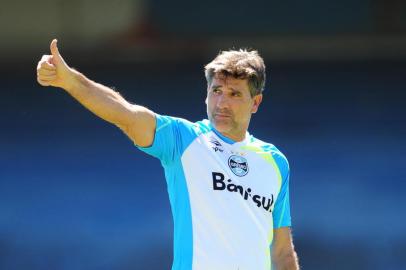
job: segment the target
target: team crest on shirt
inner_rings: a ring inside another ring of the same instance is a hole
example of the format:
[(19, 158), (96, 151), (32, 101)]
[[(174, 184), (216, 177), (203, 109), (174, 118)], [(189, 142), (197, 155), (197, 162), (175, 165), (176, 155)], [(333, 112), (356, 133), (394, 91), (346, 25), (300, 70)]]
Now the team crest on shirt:
[(244, 157), (236, 155), (231, 155), (228, 160), (228, 164), (231, 170), (235, 175), (240, 177), (245, 176), (248, 172), (249, 171), (248, 164), (247, 160)]

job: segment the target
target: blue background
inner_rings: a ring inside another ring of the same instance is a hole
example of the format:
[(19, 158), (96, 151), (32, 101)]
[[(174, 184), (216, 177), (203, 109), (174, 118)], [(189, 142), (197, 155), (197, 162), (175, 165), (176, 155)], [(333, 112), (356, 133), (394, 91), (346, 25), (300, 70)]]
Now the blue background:
[[(173, 228), (163, 172), (158, 161), (137, 150), (120, 130), (94, 116), (60, 89), (39, 87), (35, 82), (34, 73), (24, 69), (16, 73), (31, 74), (22, 79), (14, 73), (3, 72), (2, 86), (9, 91), (2, 97), (0, 173), (0, 269), (7, 269), (140, 269), (168, 269), (171, 262)], [(360, 63), (351, 65), (337, 63), (310, 64), (298, 63), (269, 64), (272, 70), (272, 87), (266, 89), (264, 101), (259, 111), (253, 118), (250, 131), (258, 137), (273, 142), (288, 156), (291, 168), (291, 200), (294, 240), (304, 269), (402, 269), (406, 250), (405, 217), (405, 144), (404, 107), (406, 80), (400, 75), (406, 68), (405, 64), (383, 63)], [(194, 121), (205, 117), (205, 83), (200, 63), (178, 65), (175, 71), (165, 72), (158, 70), (152, 74), (130, 66), (123, 72), (111, 67), (112, 71), (95, 68), (90, 72), (93, 78), (108, 85), (115, 85), (126, 98), (148, 107), (159, 113), (183, 117)]]
[[(93, 115), (61, 89), (40, 87), (36, 81), (35, 64), (47, 49), (49, 39), (43, 41), (45, 48), (21, 57), (1, 63), (0, 71), (0, 269), (99, 269), (169, 269), (172, 261), (173, 225), (163, 172), (159, 161), (139, 151), (119, 129)], [(249, 131), (258, 138), (275, 144), (289, 159), (291, 170), (291, 207), (294, 241), (302, 269), (402, 269), (406, 263), (406, 175), (405, 171), (406, 137), (406, 60), (404, 51), (381, 55), (373, 53), (361, 59), (340, 59), (340, 55), (325, 59), (277, 59), (265, 53), (268, 79), (261, 110), (253, 117)], [(375, 1), (334, 1), (330, 4), (318, 0), (308, 6), (299, 1), (259, 3), (263, 8), (248, 16), (242, 2), (228, 17), (221, 14), (229, 10), (228, 4), (216, 4), (217, 23), (206, 16), (216, 2), (212, 0), (205, 5), (178, 0), (174, 6), (164, 1), (148, 2), (150, 15), (162, 39), (175, 39), (209, 40), (224, 36), (246, 40), (277, 35), (308, 37), (316, 35), (327, 37), (343, 34), (360, 35), (368, 34), (384, 40), (389, 34), (404, 38), (406, 32), (404, 15), (399, 28), (376, 28), (371, 6)], [(153, 60), (133, 61), (106, 57), (103, 53), (110, 50), (109, 46), (84, 50), (73, 47), (63, 48), (63, 32), (59, 48), (67, 62), (97, 82), (113, 87), (131, 102), (146, 106), (156, 112), (197, 121), (206, 117), (205, 98), (207, 89), (202, 66), (211, 60), (221, 48), (210, 48), (185, 59), (175, 60), (159, 59), (162, 54), (150, 55)], [(245, 15), (249, 23), (230, 27)]]

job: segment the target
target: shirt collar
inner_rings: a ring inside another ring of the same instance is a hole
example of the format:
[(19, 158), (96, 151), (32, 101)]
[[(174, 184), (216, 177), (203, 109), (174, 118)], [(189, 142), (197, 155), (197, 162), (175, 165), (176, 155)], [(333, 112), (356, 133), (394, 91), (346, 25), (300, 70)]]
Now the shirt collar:
[(241, 142), (237, 142), (234, 140), (230, 138), (225, 136), (222, 134), (217, 130), (214, 127), (210, 121), (208, 121), (211, 129), (220, 139), (228, 144), (232, 145), (234, 144), (238, 144), (242, 143), (243, 144), (247, 142), (248, 142), (250, 134), (246, 131), (245, 137)]

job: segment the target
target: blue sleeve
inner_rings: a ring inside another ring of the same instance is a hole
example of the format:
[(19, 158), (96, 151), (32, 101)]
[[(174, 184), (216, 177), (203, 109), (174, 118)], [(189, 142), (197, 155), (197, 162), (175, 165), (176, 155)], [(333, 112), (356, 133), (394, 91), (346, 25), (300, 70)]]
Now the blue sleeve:
[(280, 171), (281, 176), (282, 180), (280, 191), (277, 197), (273, 213), (274, 228), (287, 227), (291, 226), (290, 204), (289, 193), (289, 177), (290, 173), (288, 161), (281, 153), (276, 153), (278, 154), (273, 154), (274, 159)]
[(148, 147), (144, 147), (136, 146), (142, 151), (159, 159), (163, 165), (167, 165), (173, 163), (176, 159), (180, 158), (184, 150), (188, 145), (196, 136), (196, 132), (193, 127), (193, 124), (183, 119), (155, 114), (156, 122), (156, 126), (153, 143)]

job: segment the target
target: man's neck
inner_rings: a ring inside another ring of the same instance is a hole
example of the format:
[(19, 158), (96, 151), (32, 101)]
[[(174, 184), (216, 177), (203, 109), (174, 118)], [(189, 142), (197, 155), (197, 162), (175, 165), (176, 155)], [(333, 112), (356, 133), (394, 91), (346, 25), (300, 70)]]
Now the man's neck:
[(221, 132), (220, 132), (214, 127), (213, 126), (213, 131), (224, 141), (230, 144), (234, 144), (234, 143), (243, 141), (245, 138), (245, 132), (243, 136), (233, 136), (227, 133)]

